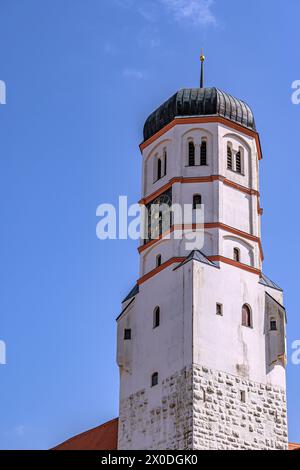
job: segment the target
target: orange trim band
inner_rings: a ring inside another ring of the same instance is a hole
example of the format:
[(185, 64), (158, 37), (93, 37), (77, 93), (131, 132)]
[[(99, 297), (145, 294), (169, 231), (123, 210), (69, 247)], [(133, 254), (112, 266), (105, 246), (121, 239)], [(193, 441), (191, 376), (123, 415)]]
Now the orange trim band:
[(256, 132), (246, 128), (223, 117), (200, 117), (180, 118), (176, 118), (144, 142), (140, 144), (140, 150), (142, 151), (148, 146), (168, 131), (178, 124), (186, 124), (209, 123), (220, 123), (225, 125), (233, 129), (241, 132), (251, 137), (255, 137), (258, 153), (258, 157), (260, 161), (262, 158), (262, 154), (260, 141), (259, 134)]
[(239, 236), (243, 237), (255, 242), (259, 242), (260, 238), (249, 233), (242, 231), (231, 226), (229, 226), (221, 222), (217, 222), (213, 223), (205, 223), (204, 226), (206, 228), (219, 228), (232, 233)]
[(212, 261), (217, 261), (225, 263), (239, 268), (252, 273), (259, 275), (261, 275), (261, 271), (258, 269), (248, 265), (242, 263), (236, 262), (236, 261), (229, 258), (228, 258), (218, 255), (214, 256), (211, 256), (207, 258)]
[[(220, 222), (215, 222), (211, 223), (207, 223), (203, 224), (204, 228), (210, 229), (217, 228), (222, 229), (229, 232), (257, 243), (258, 242), (262, 261), (264, 258), (261, 241), (259, 237), (253, 235), (235, 228), (227, 225)], [(195, 230), (198, 228), (196, 224), (186, 224), (185, 226), (179, 225), (173, 225), (169, 230), (165, 232), (156, 239), (152, 240), (138, 248), (138, 252), (141, 253), (152, 246), (157, 242), (161, 240), (166, 236), (172, 233), (176, 230), (192, 229)]]
[(248, 188), (232, 181), (226, 178), (224, 178), (223, 182), (224, 184), (240, 191), (250, 195), (255, 195), (259, 197), (260, 195), (260, 193), (256, 190)]
[(181, 182), (181, 178), (172, 178), (170, 181), (148, 196), (144, 198), (142, 198), (139, 202), (139, 204), (144, 205), (148, 204), (150, 202), (162, 194), (170, 188), (173, 184), (177, 182)]
[(160, 266), (154, 269), (140, 278), (137, 282), (138, 285), (140, 285), (163, 270), (173, 264), (182, 262), (182, 261), (186, 259), (183, 257), (173, 257), (164, 263)]
[(238, 184), (220, 175), (210, 175), (212, 176), (200, 177), (173, 177), (170, 181), (154, 192), (139, 201), (139, 204), (145, 205), (147, 204), (157, 197), (162, 194), (174, 184), (177, 183), (183, 184), (204, 183), (210, 183), (217, 180), (224, 183), (224, 184), (244, 193), (251, 195), (256, 195), (258, 198), (261, 194), (256, 190), (248, 188), (244, 186)]
[[(154, 269), (140, 278), (137, 282), (138, 286), (142, 284), (157, 274), (171, 265), (174, 264), (183, 262), (187, 257), (173, 257), (164, 263), (160, 266)], [(258, 269), (251, 266), (240, 263), (228, 258), (218, 255), (208, 257), (209, 260), (212, 261), (222, 262), (241, 269), (254, 274), (261, 275), (261, 271)]]
[(171, 226), (169, 230), (166, 231), (157, 238), (152, 240), (145, 244), (139, 247), (138, 248), (138, 252), (141, 253), (152, 246), (153, 245), (157, 242), (161, 240), (168, 235), (174, 232), (175, 228), (174, 224), (173, 226)]

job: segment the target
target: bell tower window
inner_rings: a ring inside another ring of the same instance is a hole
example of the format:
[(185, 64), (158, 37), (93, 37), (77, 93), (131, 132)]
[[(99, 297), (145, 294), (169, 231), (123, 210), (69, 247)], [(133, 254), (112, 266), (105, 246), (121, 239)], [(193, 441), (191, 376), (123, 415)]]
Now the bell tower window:
[(161, 179), (162, 175), (162, 162), (160, 158), (158, 158), (157, 165), (157, 180)]
[(188, 154), (189, 160), (188, 158), (189, 166), (195, 166), (195, 146), (193, 141), (190, 141), (188, 145)]
[(164, 148), (163, 153), (163, 161), (162, 176), (165, 176), (167, 173), (167, 152), (166, 148)]
[(241, 151), (239, 150), (236, 154), (236, 172), (240, 174), (242, 173), (242, 162)]
[(200, 154), (200, 165), (204, 166), (207, 165), (207, 143), (205, 139), (203, 139), (201, 143)]
[(227, 148), (227, 168), (232, 170), (233, 169), (233, 165), (232, 150), (231, 146), (228, 143)]

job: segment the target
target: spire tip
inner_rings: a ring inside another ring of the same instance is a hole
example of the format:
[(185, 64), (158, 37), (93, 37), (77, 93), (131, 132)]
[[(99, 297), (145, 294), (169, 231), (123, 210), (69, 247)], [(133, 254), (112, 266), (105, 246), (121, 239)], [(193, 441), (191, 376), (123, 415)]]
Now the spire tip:
[(205, 56), (203, 52), (203, 49), (201, 49), (200, 61), (203, 63), (205, 60)]
[(200, 84), (200, 88), (204, 88), (204, 66), (205, 56), (203, 52), (203, 48), (201, 51), (200, 59), (201, 63), (201, 67)]

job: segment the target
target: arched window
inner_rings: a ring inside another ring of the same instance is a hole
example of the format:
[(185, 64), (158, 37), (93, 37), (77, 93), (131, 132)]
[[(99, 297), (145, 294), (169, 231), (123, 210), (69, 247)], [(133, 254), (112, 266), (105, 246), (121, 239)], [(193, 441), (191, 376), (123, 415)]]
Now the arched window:
[(165, 176), (167, 173), (167, 150), (168, 149), (164, 148), (163, 153), (163, 171), (162, 176)]
[(195, 166), (195, 146), (193, 141), (189, 141), (188, 147), (189, 165), (190, 166)]
[(239, 262), (240, 262), (240, 252), (239, 248), (234, 248), (233, 253), (233, 257), (234, 261)]
[(157, 165), (157, 180), (161, 179), (162, 175), (162, 162), (160, 158), (158, 158)]
[(201, 195), (197, 194), (193, 196), (193, 210), (200, 209), (200, 207), (202, 203), (202, 199)]
[(240, 174), (242, 173), (242, 163), (241, 150), (239, 150), (236, 154), (236, 172)]
[(242, 308), (242, 326), (249, 327), (249, 328), (253, 326), (252, 325), (251, 311), (249, 306), (245, 304)]
[(270, 320), (270, 331), (277, 331), (277, 322), (275, 318), (273, 316)]
[(158, 373), (156, 372), (152, 374), (151, 379), (151, 386), (153, 387), (157, 385), (158, 383)]
[(156, 258), (156, 267), (157, 267), (161, 266), (162, 262), (162, 258), (160, 254), (158, 254)]
[(160, 307), (156, 307), (154, 310), (153, 315), (153, 328), (157, 328), (160, 324)]
[(227, 168), (232, 170), (233, 168), (232, 150), (232, 148), (231, 147), (228, 143), (227, 148)]
[(207, 143), (205, 139), (202, 139), (200, 151), (200, 165), (207, 165)]

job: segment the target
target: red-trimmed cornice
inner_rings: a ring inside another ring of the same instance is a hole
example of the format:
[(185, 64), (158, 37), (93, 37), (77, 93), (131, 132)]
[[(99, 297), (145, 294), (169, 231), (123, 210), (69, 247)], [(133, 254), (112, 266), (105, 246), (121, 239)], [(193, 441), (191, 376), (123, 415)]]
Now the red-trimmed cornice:
[(175, 263), (179, 263), (185, 260), (185, 258), (183, 257), (174, 257), (165, 262), (160, 266), (154, 269), (140, 278), (137, 282), (138, 285), (140, 285), (149, 279), (157, 274), (171, 265)]
[(260, 196), (259, 191), (252, 189), (234, 182), (220, 175), (210, 175), (212, 176), (196, 177), (174, 177), (167, 183), (148, 196), (140, 200), (139, 203), (143, 205), (147, 204), (166, 191), (176, 183), (184, 184), (207, 183), (211, 183), (215, 181), (219, 181), (226, 185), (231, 187), (239, 191), (249, 195), (254, 195), (258, 197)]
[(214, 256), (208, 257), (209, 260), (214, 261), (222, 262), (239, 268), (252, 273), (259, 275), (261, 275), (261, 270), (245, 264), (237, 262), (236, 261), (229, 258), (218, 255)]
[(248, 136), (255, 138), (257, 147), (259, 160), (263, 159), (262, 158), (262, 154), (260, 141), (259, 134), (256, 132), (231, 121), (231, 120), (222, 117), (214, 116), (210, 117), (194, 117), (180, 118), (176, 118), (159, 131), (144, 142), (140, 144), (140, 150), (142, 151), (148, 146), (154, 142), (160, 137), (175, 126), (175, 125), (182, 124), (220, 123), (226, 126), (243, 133)]
[[(215, 229), (213, 228), (221, 229), (228, 232), (238, 236), (252, 241), (258, 243), (262, 262), (264, 257), (260, 238), (251, 234), (227, 225), (220, 222), (213, 222), (211, 223), (204, 223), (204, 229)], [(139, 253), (141, 253), (149, 248), (162, 239), (176, 230), (190, 230), (188, 229), (197, 230), (197, 224), (186, 224), (185, 226), (179, 225), (172, 225), (169, 230), (163, 233), (159, 238), (152, 240), (145, 244), (140, 246), (138, 249)]]
[[(234, 261), (235, 260), (218, 255), (207, 257), (211, 261), (215, 261), (224, 263), (238, 268), (257, 275), (261, 276), (261, 271), (258, 269), (248, 265)], [(140, 278), (137, 282), (138, 286), (142, 284), (157, 274), (173, 264), (182, 263), (187, 257), (174, 257), (171, 258), (160, 266), (154, 269)]]

